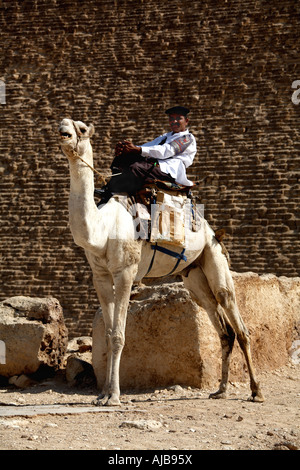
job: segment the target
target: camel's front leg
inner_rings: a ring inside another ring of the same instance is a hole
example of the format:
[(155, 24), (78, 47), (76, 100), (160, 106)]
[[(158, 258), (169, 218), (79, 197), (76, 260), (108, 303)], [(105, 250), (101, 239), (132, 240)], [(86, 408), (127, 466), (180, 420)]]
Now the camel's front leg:
[(99, 404), (102, 405), (114, 406), (120, 404), (120, 399), (119, 372), (121, 355), (125, 342), (125, 332), (127, 313), (132, 284), (135, 277), (137, 268), (135, 266), (131, 266), (114, 275), (115, 300), (112, 329), (109, 338), (109, 346), (111, 353), (109, 368), (110, 372), (110, 378), (109, 383), (106, 383), (105, 396), (99, 400)]
[(106, 379), (101, 393), (93, 403), (96, 405), (101, 405), (106, 403), (109, 397), (109, 389), (111, 381), (111, 375), (112, 355), (110, 338), (112, 333), (114, 312), (114, 300), (113, 279), (109, 273), (100, 273), (94, 274), (93, 281), (100, 303), (102, 310), (103, 318), (105, 326), (105, 335), (107, 351), (107, 364)]

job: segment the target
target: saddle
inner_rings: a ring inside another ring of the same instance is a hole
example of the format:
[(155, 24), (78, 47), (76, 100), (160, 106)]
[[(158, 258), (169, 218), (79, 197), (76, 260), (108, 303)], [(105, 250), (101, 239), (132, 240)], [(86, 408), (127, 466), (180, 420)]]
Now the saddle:
[(186, 206), (190, 212), (190, 220), (192, 230), (196, 231), (195, 214), (193, 209), (194, 205), (191, 188), (185, 186), (164, 181), (155, 180), (153, 183), (148, 183), (134, 195), (130, 196), (123, 194), (114, 194), (113, 198), (123, 205), (136, 221), (135, 225), (137, 237), (151, 242), (152, 243), (163, 242), (167, 244), (184, 247), (185, 245), (185, 225), (187, 222), (186, 217), (187, 213)]

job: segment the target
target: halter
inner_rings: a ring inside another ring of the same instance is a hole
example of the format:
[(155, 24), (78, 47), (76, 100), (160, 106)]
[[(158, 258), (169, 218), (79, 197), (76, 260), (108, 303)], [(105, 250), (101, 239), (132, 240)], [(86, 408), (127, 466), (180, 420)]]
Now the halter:
[(103, 183), (106, 184), (106, 178), (97, 170), (88, 163), (80, 156), (76, 150), (78, 149), (79, 142), (82, 140), (85, 140), (89, 138), (88, 136), (81, 135), (83, 136), (79, 137), (74, 121), (72, 119), (72, 123), (77, 137), (77, 141), (75, 149), (74, 148), (71, 152), (74, 157), (79, 159), (88, 167), (95, 173), (97, 173), (100, 177)]

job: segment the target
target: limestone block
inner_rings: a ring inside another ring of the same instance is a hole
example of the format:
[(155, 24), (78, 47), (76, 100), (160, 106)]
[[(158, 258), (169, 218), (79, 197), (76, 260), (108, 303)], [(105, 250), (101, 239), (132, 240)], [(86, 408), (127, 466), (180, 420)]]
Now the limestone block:
[[(150, 387), (168, 386), (174, 384), (188, 384), (192, 386), (199, 386), (205, 379), (205, 373), (200, 352), (201, 348), (201, 332), (203, 328), (203, 319), (199, 308), (191, 299), (188, 293), (181, 285), (173, 284), (145, 287), (140, 290), (135, 299), (131, 301), (127, 319), (125, 345), (121, 359), (120, 372), (120, 384), (122, 388), (129, 388), (140, 389)], [(106, 348), (104, 326), (101, 309), (98, 309), (94, 319), (93, 330), (93, 365), (99, 389), (103, 386), (106, 370)]]
[[(120, 385), (123, 390), (127, 388), (142, 389), (168, 386), (174, 384), (188, 385), (198, 387), (216, 386), (220, 377), (221, 361), (221, 351), (219, 338), (205, 312), (194, 303), (182, 283), (170, 283), (165, 285), (143, 286), (131, 301), (128, 312), (125, 343), (120, 366)], [(250, 333), (253, 359), (257, 372), (274, 369), (280, 367), (288, 362), (290, 349), (297, 336), (297, 328), (300, 324), (300, 278), (278, 278), (273, 275), (260, 276), (253, 273), (233, 274), (238, 306)], [(99, 390), (104, 383), (106, 371), (106, 350), (104, 326), (101, 309), (98, 309), (94, 319), (93, 330), (93, 365)], [(249, 381), (245, 361), (238, 344), (235, 344), (231, 361), (230, 380)]]
[[(282, 276), (278, 277), (272, 274), (259, 275), (252, 272), (246, 273), (232, 273), (235, 284), (237, 302), (241, 313), (250, 333), (253, 358), (257, 371), (273, 370), (286, 364), (290, 361), (292, 344), (299, 338), (300, 330), (300, 277), (289, 278)], [(243, 365), (244, 372), (239, 371), (242, 355), (239, 347), (235, 346), (232, 363), (231, 374), (241, 376), (246, 379), (246, 369)]]
[(18, 388), (22, 388), (21, 389), (29, 387), (35, 384), (35, 382), (27, 376), (23, 374), (19, 376), (14, 376), (10, 377), (9, 382), (9, 384), (14, 385)]
[[(66, 367), (66, 380), (70, 386), (76, 386), (76, 385), (92, 383), (94, 380), (94, 376), (93, 369), (89, 361), (82, 359), (82, 357), (77, 357), (74, 353), (68, 357)], [(90, 359), (89, 355), (85, 359)]]
[(7, 299), (0, 303), (0, 339), (5, 345), (5, 363), (0, 365), (0, 375), (7, 377), (23, 374), (31, 374), (37, 371), (40, 366), (45, 365), (55, 368), (59, 368), (67, 348), (67, 344), (68, 332), (64, 322), (62, 309), (57, 299), (53, 298), (34, 298), (21, 296), (18, 296)]

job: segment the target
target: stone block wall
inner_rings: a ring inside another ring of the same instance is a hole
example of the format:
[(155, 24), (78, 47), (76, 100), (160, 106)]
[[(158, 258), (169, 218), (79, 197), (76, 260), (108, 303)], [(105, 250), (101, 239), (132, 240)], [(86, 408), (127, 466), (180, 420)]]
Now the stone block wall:
[(289, 277), (298, 275), (299, 257), (298, 216), (299, 194), (299, 106), (291, 102), (293, 80), (300, 79), (298, 38), (300, 5), (297, 1), (233, 0), (224, 1), (150, 0), (33, 0), (27, 1), (1, 0), (0, 4), (1, 56), (0, 80), (5, 83), (6, 99), (0, 106), (1, 238), (1, 299), (16, 295), (55, 296), (62, 304), (70, 336), (89, 334), (97, 304), (89, 269), (82, 250), (74, 245), (69, 231), (67, 206), (69, 183), (68, 165), (60, 150), (56, 133), (59, 121), (65, 117), (94, 123), (96, 131), (93, 143), (96, 169), (108, 170), (116, 141), (126, 138), (140, 144), (169, 129), (164, 110), (175, 103), (190, 106), (190, 129), (197, 139), (198, 149), (194, 164), (187, 175), (199, 184), (195, 190), (198, 200), (205, 205), (205, 216), (214, 229), (224, 227), (228, 232), (227, 243), (234, 271), (244, 272), (250, 270), (260, 274), (268, 272)]

